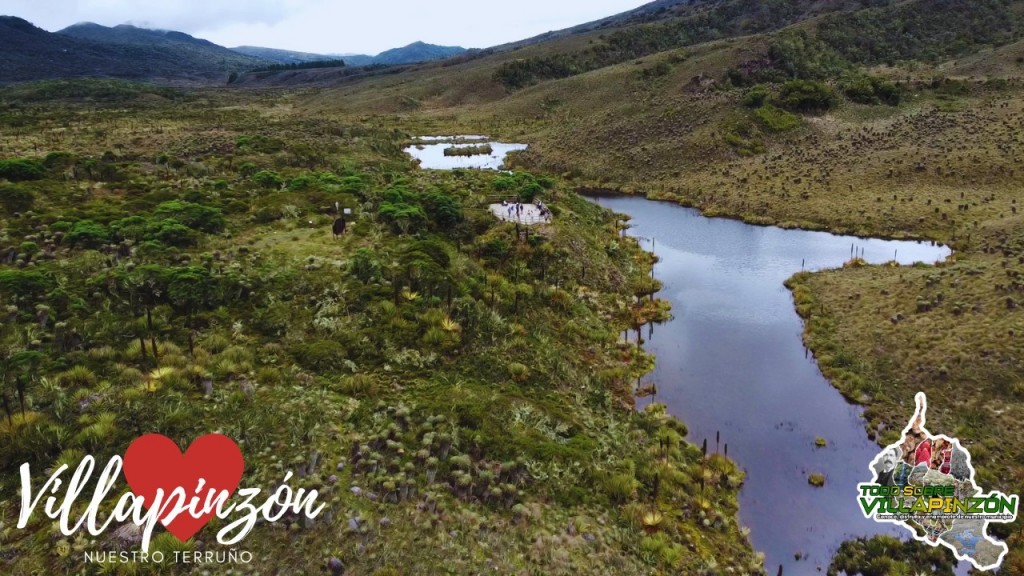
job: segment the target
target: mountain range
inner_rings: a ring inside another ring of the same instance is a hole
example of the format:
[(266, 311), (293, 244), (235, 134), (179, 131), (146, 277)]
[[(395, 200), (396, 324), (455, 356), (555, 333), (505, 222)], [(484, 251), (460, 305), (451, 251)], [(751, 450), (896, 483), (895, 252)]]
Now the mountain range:
[(126, 25), (109, 28), (94, 24), (78, 24), (56, 33), (48, 32), (20, 18), (5, 16), (0, 18), (0, 82), (36, 80), (54, 78), (99, 76), (138, 79), (192, 80), (208, 82), (226, 76), (229, 72), (241, 71), (267, 64), (262, 60), (240, 54), (206, 41), (178, 32), (148, 30)]
[(343, 59), (349, 67), (376, 64), (390, 65), (441, 59), (467, 52), (465, 48), (433, 45), (419, 42), (373, 55), (325, 55), (247, 46), (232, 49), (177, 31), (147, 29), (126, 24), (110, 27), (92, 23), (79, 23), (56, 32), (48, 32), (21, 18), (0, 15), (0, 83), (75, 77), (109, 77), (129, 79), (222, 84), (230, 75), (278, 64), (300, 64), (314, 61)]
[(415, 42), (406, 46), (388, 50), (374, 56), (362, 54), (319, 54), (250, 46), (240, 46), (231, 49), (235, 52), (280, 64), (298, 64), (316, 61), (342, 59), (349, 66), (364, 66), (376, 64), (392, 65), (437, 60), (459, 55), (468, 52), (466, 48), (455, 46), (441, 46), (419, 42)]

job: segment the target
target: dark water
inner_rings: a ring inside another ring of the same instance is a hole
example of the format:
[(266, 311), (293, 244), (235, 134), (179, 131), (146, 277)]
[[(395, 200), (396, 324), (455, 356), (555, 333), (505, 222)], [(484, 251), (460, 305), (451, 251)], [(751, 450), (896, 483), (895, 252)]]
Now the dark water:
[[(864, 519), (856, 500), (856, 483), (870, 480), (869, 464), (881, 448), (867, 439), (860, 408), (849, 405), (821, 374), (812, 357), (807, 356), (801, 340), (802, 325), (784, 281), (803, 267), (810, 270), (838, 267), (850, 258), (852, 244), (873, 264), (895, 259), (904, 264), (942, 260), (950, 253), (948, 248), (918, 242), (870, 240), (816, 232), (752, 226), (734, 220), (705, 218), (694, 210), (633, 197), (593, 198), (600, 205), (632, 216), (630, 233), (661, 257), (655, 274), (666, 286), (659, 296), (671, 300), (675, 319), (655, 328), (645, 348), (657, 355), (657, 369), (643, 380), (657, 383), (657, 401), (663, 403), (690, 428), (689, 440), (699, 445), (706, 437), (713, 452), (718, 431), (729, 453), (748, 473), (740, 497), (740, 520), (750, 528), (753, 546), (766, 555), (765, 567), (773, 575), (781, 563), (786, 576), (823, 573), (840, 543), (847, 538), (886, 533), (904, 537), (903, 531)], [(813, 488), (806, 482), (810, 473), (825, 473), (827, 480), (824, 488)], [(827, 448), (815, 448), (817, 436), (828, 440)], [(907, 397), (907, 406), (914, 406), (913, 396)]]

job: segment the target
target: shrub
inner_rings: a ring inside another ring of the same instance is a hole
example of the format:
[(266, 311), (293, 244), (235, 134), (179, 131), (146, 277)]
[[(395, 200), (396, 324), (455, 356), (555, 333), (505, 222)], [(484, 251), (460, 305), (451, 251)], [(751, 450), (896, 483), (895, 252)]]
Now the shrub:
[(508, 242), (504, 237), (492, 238), (483, 243), (480, 247), (478, 252), (481, 257), (491, 261), (502, 261), (509, 256), (511, 249)]
[(342, 380), (340, 384), (340, 391), (345, 394), (351, 396), (373, 396), (377, 386), (376, 380), (372, 376), (365, 374), (356, 374)]
[(80, 220), (74, 224), (64, 239), (69, 245), (88, 248), (96, 248), (110, 242), (110, 231), (104, 226), (92, 220)]
[(252, 181), (264, 188), (271, 189), (276, 189), (281, 187), (283, 183), (283, 180), (277, 172), (266, 170), (262, 170), (252, 175)]
[(197, 238), (196, 232), (174, 219), (166, 219), (151, 223), (147, 226), (146, 233), (147, 238), (156, 240), (168, 246), (187, 247), (195, 245)]
[(840, 86), (845, 96), (854, 102), (865, 104), (875, 104), (882, 103), (892, 106), (898, 105), (902, 98), (902, 91), (896, 84), (879, 78), (863, 76), (859, 76), (845, 80)]
[(378, 277), (380, 273), (380, 265), (373, 253), (368, 248), (361, 248), (356, 251), (351, 261), (349, 269), (351, 274), (365, 284)]
[(541, 194), (544, 190), (540, 184), (536, 182), (530, 182), (521, 189), (518, 195), (519, 201), (526, 203), (533, 203), (537, 196)]
[(428, 215), (441, 229), (448, 229), (454, 226), (463, 220), (463, 214), (461, 206), (455, 198), (439, 191), (433, 191), (424, 196), (424, 206)]
[(386, 221), (394, 225), (400, 232), (405, 233), (416, 232), (426, 222), (427, 217), (423, 210), (420, 206), (413, 205), (402, 202), (394, 202), (386, 201), (381, 203), (379, 210), (379, 215)]
[(66, 388), (79, 388), (81, 387), (90, 388), (96, 385), (97, 381), (96, 375), (89, 369), (83, 366), (74, 366), (68, 370), (57, 375), (57, 379), (62, 386)]
[(518, 383), (526, 382), (530, 376), (530, 371), (528, 367), (521, 363), (515, 362), (511, 362), (507, 368), (511, 379)]
[(226, 224), (222, 213), (219, 209), (185, 201), (174, 200), (160, 204), (155, 211), (156, 216), (164, 218), (171, 218), (193, 229), (211, 233), (221, 232)]
[(878, 100), (875, 95), (873, 86), (868, 78), (863, 76), (845, 81), (841, 84), (841, 88), (845, 96), (854, 102), (864, 104), (876, 104)]
[(73, 165), (75, 161), (75, 157), (71, 153), (59, 151), (55, 151), (47, 154), (42, 164), (48, 169), (65, 169)]
[(31, 191), (11, 186), (0, 187), (0, 204), (7, 213), (23, 212), (31, 209), (34, 203), (35, 197)]
[(406, 249), (405, 254), (408, 256), (414, 256), (418, 253), (426, 256), (434, 263), (442, 269), (447, 269), (450, 265), (450, 257), (443, 243), (434, 240), (421, 240), (413, 243)]
[(0, 160), (0, 178), (4, 178), (12, 182), (16, 182), (30, 180), (38, 180), (46, 177), (46, 169), (42, 161), (35, 159), (11, 159), (7, 160)]
[(0, 270), (0, 293), (8, 297), (19, 297), (28, 300), (35, 300), (47, 293), (54, 285), (53, 279), (37, 271), (12, 269)]
[(766, 129), (772, 132), (782, 132), (794, 129), (800, 125), (801, 121), (799, 117), (791, 113), (768, 104), (755, 110), (754, 115)]
[(296, 360), (305, 368), (316, 371), (335, 371), (344, 367), (347, 356), (347, 350), (339, 343), (332, 340), (318, 340), (313, 342), (301, 344), (293, 347), (291, 351)]
[(304, 191), (316, 187), (320, 182), (313, 176), (306, 174), (294, 178), (288, 182), (288, 189), (292, 191)]
[(19, 251), (31, 257), (39, 252), (39, 246), (34, 242), (22, 242), (19, 247)]
[(792, 80), (783, 84), (778, 102), (781, 107), (798, 112), (821, 112), (829, 110), (836, 104), (837, 98), (833, 89), (824, 83), (806, 80)]
[(874, 87), (875, 94), (881, 102), (891, 106), (896, 106), (901, 102), (903, 94), (902, 89), (894, 83), (879, 79), (873, 78), (872, 83)]
[(768, 89), (763, 85), (758, 84), (752, 87), (748, 90), (744, 96), (743, 101), (744, 106), (751, 108), (759, 108), (765, 103), (770, 95)]
[(619, 504), (624, 503), (631, 499), (637, 488), (637, 482), (633, 474), (629, 472), (612, 475), (604, 480), (604, 490), (612, 501)]
[(148, 223), (147, 219), (141, 216), (131, 216), (110, 223), (109, 228), (113, 237), (118, 240), (141, 240), (146, 237), (146, 228)]

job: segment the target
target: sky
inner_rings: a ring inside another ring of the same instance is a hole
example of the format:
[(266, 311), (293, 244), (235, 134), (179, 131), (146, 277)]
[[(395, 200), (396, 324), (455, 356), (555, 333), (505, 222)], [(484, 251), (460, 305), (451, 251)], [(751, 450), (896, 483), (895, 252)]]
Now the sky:
[(93, 22), (107, 26), (128, 23), (144, 27), (177, 30), (229, 47), (250, 45), (326, 54), (360, 53), (373, 54), (417, 41), (474, 48), (483, 48), (526, 38), (609, 16), (645, 4), (642, 0), (358, 0), (0, 0), (0, 14), (19, 16), (46, 30), (55, 31), (79, 22)]

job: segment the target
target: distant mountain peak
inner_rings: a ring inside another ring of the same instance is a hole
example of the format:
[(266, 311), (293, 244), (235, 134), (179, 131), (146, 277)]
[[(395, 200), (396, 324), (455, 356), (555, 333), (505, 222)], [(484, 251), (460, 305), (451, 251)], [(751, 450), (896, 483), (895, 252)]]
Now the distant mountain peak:
[(416, 41), (406, 46), (385, 51), (372, 58), (372, 63), (387, 64), (401, 64), (443, 59), (458, 55), (467, 52), (466, 48), (455, 46), (444, 46), (431, 44), (421, 41)]
[(457, 46), (442, 46), (430, 44), (422, 41), (417, 41), (402, 47), (388, 50), (374, 56), (350, 53), (340, 54), (317, 54), (251, 46), (241, 46), (232, 48), (235, 52), (284, 64), (308, 62), (316, 60), (332, 60), (341, 58), (350, 66), (365, 66), (375, 64), (405, 64), (446, 58), (465, 53), (467, 49)]
[(0, 16), (0, 26), (26, 33), (46, 34), (46, 31), (19, 17), (13, 16)]
[(88, 21), (82, 21), (71, 25), (65, 28), (65, 30), (71, 29), (92, 28), (106, 28), (106, 27), (94, 22)]

